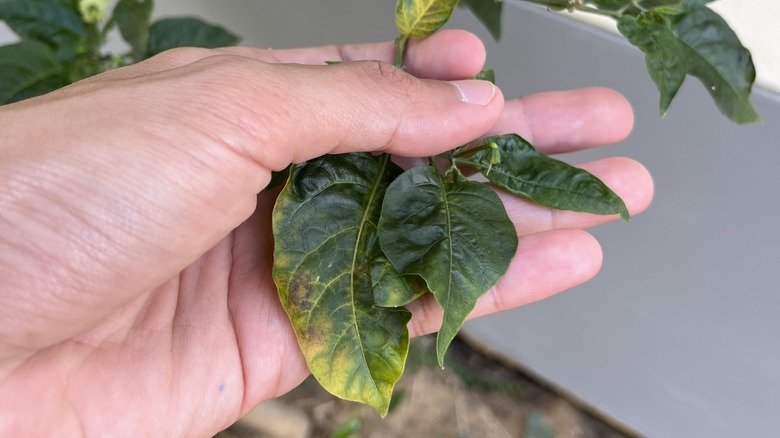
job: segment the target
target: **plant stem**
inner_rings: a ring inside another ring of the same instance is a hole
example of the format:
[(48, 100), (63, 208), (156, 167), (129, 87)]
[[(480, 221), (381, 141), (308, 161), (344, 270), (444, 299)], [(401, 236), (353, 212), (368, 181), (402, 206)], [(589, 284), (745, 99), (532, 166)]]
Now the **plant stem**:
[(489, 149), (494, 149), (496, 148), (495, 144), (487, 143), (474, 148), (464, 150), (453, 155), (454, 159), (470, 157), (478, 152)]
[(401, 35), (395, 40), (396, 48), (395, 57), (395, 61), (394, 65), (398, 68), (404, 68), (404, 60), (406, 49), (407, 42), (409, 37)]

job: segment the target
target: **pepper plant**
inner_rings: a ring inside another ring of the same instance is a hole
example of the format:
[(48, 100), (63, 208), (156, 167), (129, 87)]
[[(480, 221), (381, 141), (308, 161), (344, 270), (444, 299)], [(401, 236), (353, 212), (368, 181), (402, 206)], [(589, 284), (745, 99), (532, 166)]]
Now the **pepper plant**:
[[(272, 214), (275, 245), (273, 274), (282, 304), (288, 314), (309, 368), (325, 389), (342, 398), (367, 403), (386, 415), (394, 387), (404, 369), (409, 343), (407, 304), (430, 292), (443, 309), (443, 318), (437, 337), (437, 358), (441, 365), (449, 345), (480, 297), (502, 278), (517, 250), (517, 235), (495, 190), (501, 190), (547, 207), (598, 214), (617, 214), (628, 222), (629, 214), (624, 202), (594, 175), (542, 154), (517, 134), (488, 137), (428, 158), (428, 164), (404, 170), (388, 155), (363, 153), (328, 155), (292, 166), (276, 180), (285, 180)], [(120, 0), (106, 19), (107, 0), (0, 0), (0, 17), (22, 38), (20, 43), (0, 47), (0, 104), (13, 102), (44, 93), (105, 70), (137, 62), (176, 46), (216, 47), (236, 44), (239, 38), (224, 29), (193, 19), (172, 19), (150, 22), (153, 0)], [(616, 19), (619, 32), (644, 53), (648, 71), (660, 94), (660, 112), (664, 115), (686, 77), (695, 76), (705, 85), (721, 112), (735, 123), (757, 122), (759, 117), (749, 100), (755, 73), (750, 54), (720, 16), (706, 6), (712, 0), (525, 0), (555, 9), (598, 14)], [(394, 11), (397, 30), (395, 66), (402, 69), (407, 41), (429, 37), (446, 23), (458, 4), (458, 0), (398, 0)], [(497, 39), (501, 35), (502, 2), (494, 0), (463, 0), (461, 4), (471, 10)], [(118, 56), (102, 52), (107, 33), (117, 27), (130, 49)], [(486, 69), (474, 79), (493, 80), (494, 72)], [(466, 177), (475, 172), (481, 173), (485, 183)]]
[[(240, 40), (237, 36), (220, 27), (192, 18), (164, 19), (152, 22), (153, 0), (120, 0), (107, 17), (108, 0), (0, 0), (0, 18), (21, 38), (20, 42), (0, 47), (0, 104), (10, 103), (43, 94), (104, 71), (141, 61), (169, 49), (182, 46), (213, 48), (234, 45)], [(105, 52), (107, 35), (117, 28), (130, 48), (124, 53), (114, 54)]]

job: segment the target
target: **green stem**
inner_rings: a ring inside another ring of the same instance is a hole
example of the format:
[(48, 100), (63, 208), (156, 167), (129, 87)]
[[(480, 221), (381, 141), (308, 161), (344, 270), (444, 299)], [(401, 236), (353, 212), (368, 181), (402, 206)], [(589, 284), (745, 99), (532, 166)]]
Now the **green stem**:
[(395, 61), (394, 65), (398, 68), (404, 68), (404, 59), (406, 50), (406, 46), (409, 38), (410, 37), (401, 35), (395, 41), (396, 44)]
[(496, 145), (493, 143), (487, 143), (479, 146), (475, 148), (465, 150), (457, 153), (452, 156), (456, 159), (470, 157), (478, 152), (489, 149), (495, 149)]

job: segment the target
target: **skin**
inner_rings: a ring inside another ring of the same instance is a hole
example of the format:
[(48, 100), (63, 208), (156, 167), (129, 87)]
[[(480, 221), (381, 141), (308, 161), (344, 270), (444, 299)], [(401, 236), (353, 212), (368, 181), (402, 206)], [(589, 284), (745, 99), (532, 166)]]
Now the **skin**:
[[(458, 88), (450, 83), (475, 75), (485, 60), (484, 48), (476, 36), (460, 31), (444, 31), (424, 41), (411, 41), (404, 72), (377, 61), (392, 62), (392, 43), (277, 51), (244, 48), (174, 50), (136, 65), (97, 76), (43, 97), (0, 108), (0, 321), (0, 436), (154, 435), (163, 436), (210, 436), (234, 422), (263, 400), (285, 394), (309, 374), (271, 279), (270, 213), (275, 194), (262, 191), (274, 170), (323, 154), (359, 151), (387, 151), (402, 157), (426, 157), (487, 134), (518, 132), (548, 153), (578, 150), (623, 140), (632, 128), (632, 111), (624, 98), (613, 91), (596, 88), (539, 94), (505, 101), (500, 91), (482, 83), (470, 86), (483, 93), (477, 103), (464, 103)], [(502, 194), (520, 236), (519, 252), (505, 277), (478, 303), (474, 317), (537, 301), (590, 279), (602, 262), (599, 244), (584, 229), (616, 218), (551, 211)], [(652, 181), (643, 166), (623, 157), (582, 164), (623, 197), (633, 215), (646, 208), (652, 196)], [(436, 330), (442, 313), (430, 298), (411, 304), (413, 336)], [(325, 67), (325, 60), (345, 63)]]

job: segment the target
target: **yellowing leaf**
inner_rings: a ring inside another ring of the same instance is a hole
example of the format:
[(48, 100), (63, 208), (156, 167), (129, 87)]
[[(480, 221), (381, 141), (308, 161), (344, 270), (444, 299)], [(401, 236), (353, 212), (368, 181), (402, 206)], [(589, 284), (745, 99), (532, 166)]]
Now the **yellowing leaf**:
[(326, 156), (292, 167), (287, 185), (279, 196), (273, 214), (275, 248), (273, 273), (282, 303), (290, 319), (311, 372), (324, 388), (339, 397), (372, 405), (382, 416), (388, 413), (393, 387), (401, 376), (408, 351), (409, 335), (406, 326), (411, 315), (403, 308), (388, 309), (376, 306), (375, 293), (382, 294), (391, 305), (402, 305), (405, 299), (388, 292), (387, 288), (398, 286), (404, 281), (380, 255), (376, 228), (386, 187), (402, 171), (385, 157), (359, 153)]
[(444, 25), (449, 19), (452, 14), (454, 9), (458, 2), (457, 0), (399, 0), (397, 4), (395, 16), (396, 20), (396, 25), (401, 35), (408, 37), (423, 38), (429, 36)]

